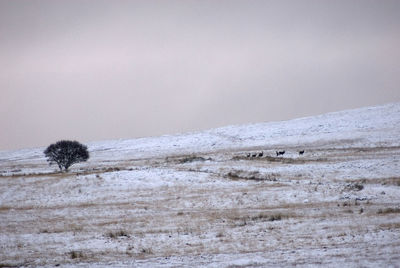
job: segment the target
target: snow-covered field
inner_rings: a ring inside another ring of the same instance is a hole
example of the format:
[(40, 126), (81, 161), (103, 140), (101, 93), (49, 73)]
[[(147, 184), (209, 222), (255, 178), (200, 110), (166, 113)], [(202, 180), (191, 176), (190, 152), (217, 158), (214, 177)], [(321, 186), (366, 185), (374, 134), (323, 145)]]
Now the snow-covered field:
[[(194, 133), (129, 140), (94, 142), (89, 144), (90, 159), (86, 162), (72, 166), (69, 173), (58, 173), (55, 166), (49, 167), (44, 157), (42, 148), (0, 152), (0, 266), (123, 267), (222, 267), (308, 266), (400, 267), (400, 103), (386, 105), (346, 111), (287, 121), (227, 127)], [(263, 157), (247, 157), (247, 154), (262, 153)], [(276, 150), (286, 150), (284, 155), (276, 156)]]

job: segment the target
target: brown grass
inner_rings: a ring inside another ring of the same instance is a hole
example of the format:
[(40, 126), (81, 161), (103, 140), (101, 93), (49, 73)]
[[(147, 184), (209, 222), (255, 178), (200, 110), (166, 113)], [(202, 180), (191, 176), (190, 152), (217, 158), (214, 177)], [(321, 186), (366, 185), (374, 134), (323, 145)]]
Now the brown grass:
[(379, 209), (377, 213), (380, 214), (385, 214), (400, 213), (400, 208), (386, 208), (384, 209)]
[(107, 237), (115, 239), (121, 237), (127, 237), (129, 238), (130, 236), (127, 231), (123, 230), (119, 230), (117, 231), (111, 231), (106, 234)]

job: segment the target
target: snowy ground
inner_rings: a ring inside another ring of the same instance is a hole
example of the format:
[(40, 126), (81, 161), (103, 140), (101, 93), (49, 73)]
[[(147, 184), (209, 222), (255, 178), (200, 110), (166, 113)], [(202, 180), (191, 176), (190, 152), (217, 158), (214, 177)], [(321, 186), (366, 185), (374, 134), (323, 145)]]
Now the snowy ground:
[[(0, 153), (0, 266), (125, 267), (221, 267), (312, 266), (399, 267), (400, 259), (400, 103), (396, 103), (287, 121), (228, 127), (195, 133), (130, 140), (95, 142), (88, 144), (91, 157), (88, 162), (74, 165), (68, 174), (58, 173), (54, 167), (49, 167), (40, 148)], [(248, 153), (262, 152), (262, 157), (247, 157)], [(276, 157), (275, 150), (286, 150), (285, 155)], [(304, 155), (297, 154), (304, 149)]]

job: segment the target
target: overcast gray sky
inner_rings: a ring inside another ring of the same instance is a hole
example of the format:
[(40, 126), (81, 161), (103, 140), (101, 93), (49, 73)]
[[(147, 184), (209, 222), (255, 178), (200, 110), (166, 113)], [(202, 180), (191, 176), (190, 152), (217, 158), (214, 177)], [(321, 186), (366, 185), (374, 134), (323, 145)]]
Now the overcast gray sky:
[(376, 0), (257, 1), (251, 0), (151, 1), (11, 0), (0, 0), (0, 150), (45, 146), (61, 139), (76, 139), (82, 142), (99, 140), (163, 135), (212, 128), (225, 125), (282, 120), (345, 109), (400, 101), (400, 1)]

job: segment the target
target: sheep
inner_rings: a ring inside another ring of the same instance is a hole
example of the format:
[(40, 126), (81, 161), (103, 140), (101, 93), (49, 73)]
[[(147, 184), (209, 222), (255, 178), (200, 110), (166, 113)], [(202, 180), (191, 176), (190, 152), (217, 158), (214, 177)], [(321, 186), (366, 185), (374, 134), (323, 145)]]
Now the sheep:
[(285, 151), (276, 151), (276, 154), (277, 156), (285, 154)]
[(300, 153), (298, 154), (303, 155), (305, 151), (305, 150), (302, 150), (298, 152)]
[(263, 157), (263, 151), (260, 151), (262, 152), (258, 154), (258, 157)]

